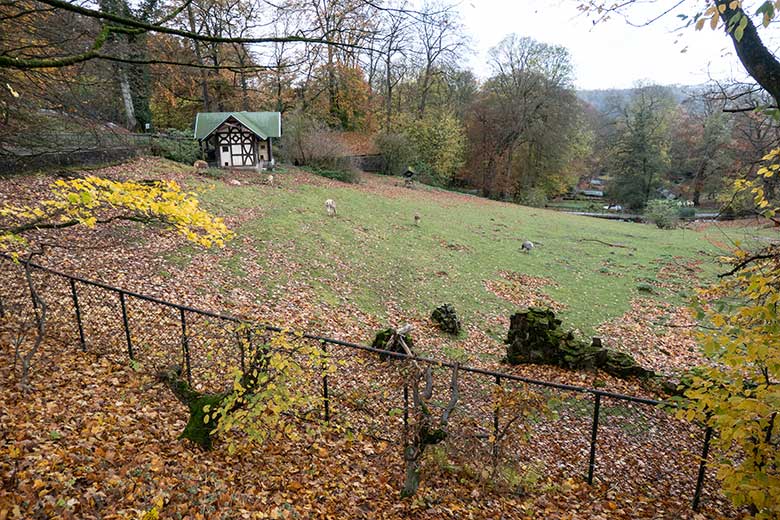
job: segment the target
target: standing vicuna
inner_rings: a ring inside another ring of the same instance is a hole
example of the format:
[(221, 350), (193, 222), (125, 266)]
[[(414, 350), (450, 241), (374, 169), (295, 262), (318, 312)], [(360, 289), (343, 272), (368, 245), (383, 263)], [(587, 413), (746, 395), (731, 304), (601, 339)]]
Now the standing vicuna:
[(336, 215), (336, 206), (335, 201), (331, 199), (327, 199), (325, 202), (325, 208), (328, 215), (332, 217)]

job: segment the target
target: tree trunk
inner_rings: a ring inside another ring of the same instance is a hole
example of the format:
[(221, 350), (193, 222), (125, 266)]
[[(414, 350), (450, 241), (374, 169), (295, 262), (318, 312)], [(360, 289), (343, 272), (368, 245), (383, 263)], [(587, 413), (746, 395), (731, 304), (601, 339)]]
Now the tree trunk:
[(427, 99), (430, 87), (431, 77), (431, 65), (429, 62), (426, 66), (425, 72), (423, 78), (423, 82), (420, 94), (420, 98), (418, 108), (418, 118), (421, 119), (424, 117), (425, 112), (427, 103)]
[(422, 455), (414, 445), (408, 445), (404, 452), (405, 468), (405, 478), (404, 485), (401, 492), (401, 497), (404, 498), (414, 496), (419, 488), (420, 476), (419, 458)]
[[(199, 71), (203, 103), (204, 111), (208, 112), (210, 105), (208, 86), (208, 78), (206, 69), (200, 68)], [(188, 4), (187, 8), (187, 12), (190, 30), (191, 32), (196, 33), (196, 28), (195, 19), (191, 4)], [(199, 41), (195, 40), (193, 42), (194, 50), (198, 64), (202, 67), (204, 62)]]
[(136, 117), (134, 104), (132, 96), (132, 92), (127, 72), (123, 66), (117, 66), (117, 75), (125, 111), (126, 123), (127, 128), (131, 130), (136, 130), (138, 123)]
[(334, 59), (334, 52), (332, 46), (327, 46), (327, 79), (329, 106), (329, 112), (332, 118), (339, 121), (343, 126), (343, 122), (340, 116), (338, 98), (338, 87), (336, 81), (336, 75)]
[(180, 367), (171, 367), (157, 374), (157, 379), (167, 385), (177, 399), (188, 408), (190, 416), (187, 424), (178, 439), (188, 439), (197, 444), (203, 451), (211, 450), (212, 444), (211, 432), (214, 428), (216, 421), (212, 420), (206, 423), (204, 407), (209, 405), (209, 411), (216, 411), (227, 394), (203, 394), (192, 389), (187, 381), (183, 379)]
[[(714, 0), (715, 7), (724, 7), (723, 19), (726, 30), (732, 40), (738, 57), (748, 73), (774, 98), (776, 105), (780, 103), (780, 63), (762, 41), (754, 24), (740, 6), (735, 9), (730, 9), (731, 0)], [(736, 27), (729, 29), (732, 18), (740, 14), (740, 23), (743, 19), (747, 22), (744, 28), (741, 38), (737, 39)]]
[(242, 108), (245, 112), (250, 110), (249, 105), (248, 91), (248, 87), (245, 74), (242, 67), (242, 71), (240, 75), (240, 79), (242, 94)]
[(643, 207), (646, 206), (649, 200), (651, 191), (652, 183), (653, 173), (650, 169), (647, 164), (647, 159), (643, 157), (642, 161), (642, 165), (643, 175), (645, 179), (646, 184), (644, 192)]
[(391, 79), (390, 64), (388, 59), (387, 65), (386, 78), (386, 87), (387, 93), (386, 106), (385, 129), (386, 132), (389, 132), (391, 127), (392, 105), (392, 88), (393, 90)]
[(277, 72), (276, 77), (276, 111), (282, 113), (284, 108), (283, 102), (282, 91), (283, 91), (282, 84), (281, 74)]
[(692, 200), (695, 207), (700, 207), (700, 202), (701, 192), (703, 188), (706, 169), (709, 161), (706, 159), (704, 159), (698, 169), (696, 173), (694, 178), (693, 189), (693, 193)]

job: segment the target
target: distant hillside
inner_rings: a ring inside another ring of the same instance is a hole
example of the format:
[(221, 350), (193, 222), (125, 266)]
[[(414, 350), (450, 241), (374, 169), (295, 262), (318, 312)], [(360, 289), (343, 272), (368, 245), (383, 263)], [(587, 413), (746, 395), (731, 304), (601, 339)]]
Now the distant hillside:
[[(627, 89), (608, 89), (586, 90), (578, 90), (577, 95), (581, 100), (589, 104), (599, 111), (604, 112), (608, 111), (611, 107), (624, 104), (631, 96), (636, 89), (631, 88)], [(677, 103), (681, 103), (687, 100), (694, 94), (704, 88), (703, 86), (675, 85), (665, 85), (664, 87), (668, 89)]]

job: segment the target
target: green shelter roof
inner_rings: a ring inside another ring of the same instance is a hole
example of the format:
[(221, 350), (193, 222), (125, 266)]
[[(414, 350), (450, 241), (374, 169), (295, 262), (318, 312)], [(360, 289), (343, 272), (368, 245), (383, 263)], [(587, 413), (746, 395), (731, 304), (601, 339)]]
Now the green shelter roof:
[(194, 137), (197, 139), (202, 140), (207, 138), (227, 120), (231, 117), (262, 139), (281, 136), (281, 114), (278, 112), (242, 112), (218, 112), (198, 113), (196, 117)]

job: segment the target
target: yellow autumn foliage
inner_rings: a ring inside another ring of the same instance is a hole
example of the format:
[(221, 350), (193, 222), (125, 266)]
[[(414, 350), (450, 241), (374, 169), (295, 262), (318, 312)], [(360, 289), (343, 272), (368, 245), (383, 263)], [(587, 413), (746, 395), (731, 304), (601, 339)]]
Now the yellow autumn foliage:
[[(758, 252), (737, 249), (729, 260), (735, 267), (717, 286), (701, 291), (697, 306), (698, 316), (709, 327), (698, 336), (705, 352), (715, 362), (694, 377), (678, 416), (685, 419), (703, 422), (712, 427), (716, 434), (713, 441), (718, 454), (714, 462), (725, 493), (737, 506), (748, 506), (757, 519), (780, 518), (780, 441), (778, 412), (780, 407), (780, 247), (771, 246)], [(774, 217), (778, 210), (776, 203), (767, 199), (760, 180), (772, 176), (780, 168), (775, 161), (780, 160), (780, 148), (764, 156), (765, 163), (755, 181), (741, 180), (737, 189), (750, 191), (756, 206), (768, 218)]]
[(32, 204), (19, 205), (9, 204), (0, 207), (0, 249), (9, 252), (18, 252), (27, 246), (26, 233), (34, 230), (57, 229), (80, 225), (92, 228), (99, 224), (125, 220), (147, 223), (160, 223), (182, 235), (188, 240), (206, 247), (222, 246), (232, 235), (221, 218), (215, 217), (201, 207), (198, 198), (194, 193), (185, 191), (175, 181), (163, 180), (151, 182), (119, 181), (93, 176), (57, 181), (51, 186), (51, 197), (39, 200)]

